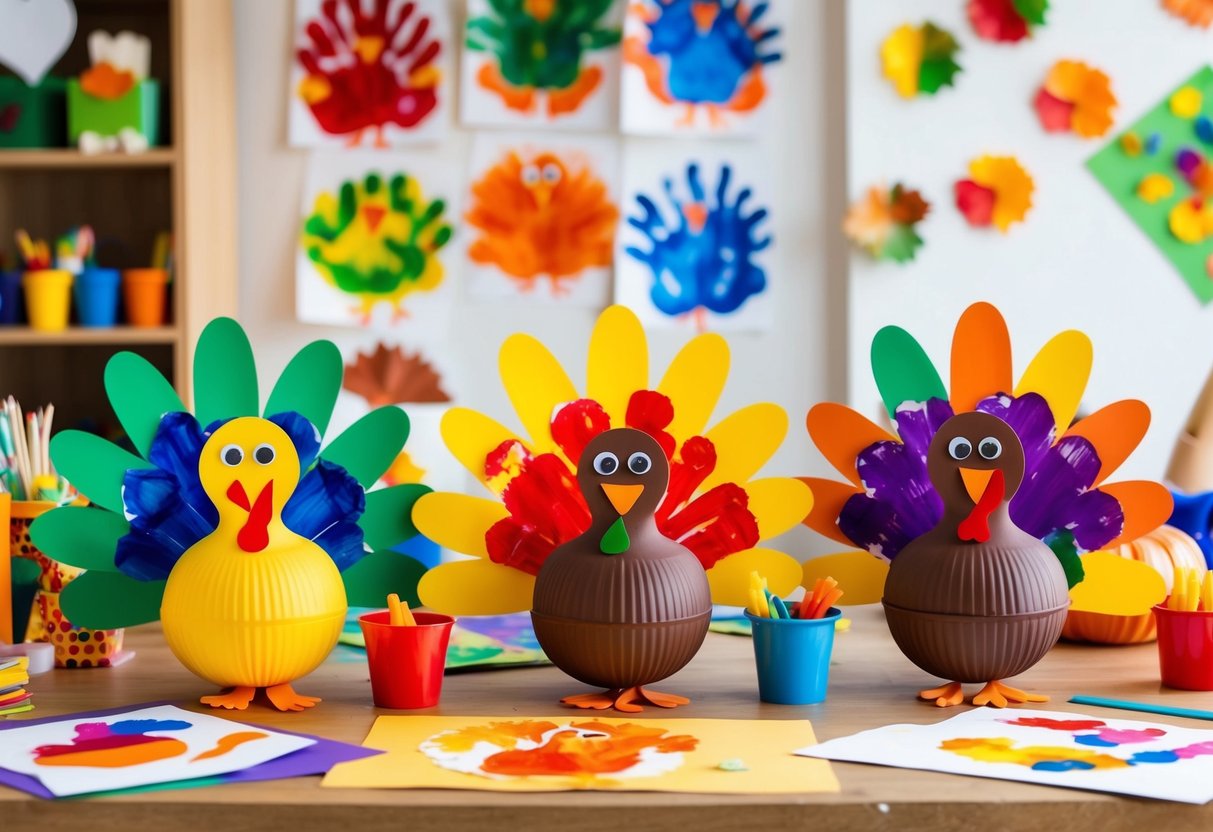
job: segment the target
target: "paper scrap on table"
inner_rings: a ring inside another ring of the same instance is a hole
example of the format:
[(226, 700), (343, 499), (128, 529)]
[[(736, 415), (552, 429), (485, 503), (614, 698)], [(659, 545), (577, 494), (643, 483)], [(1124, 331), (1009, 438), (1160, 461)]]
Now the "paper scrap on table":
[(169, 705), (139, 708), (105, 717), (68, 715), (57, 721), (7, 729), (0, 734), (0, 768), (37, 778), (55, 797), (60, 797), (225, 774), (257, 766), (315, 744), (316, 739), (249, 726), (213, 716), (191, 712)]
[[(370, 761), (357, 761), (337, 766), (324, 778), (323, 786), (350, 788), (443, 788), (522, 792), (579, 790), (642, 791), (749, 794), (838, 792), (840, 786), (829, 765), (819, 760), (807, 765), (791, 751), (814, 738), (812, 725), (806, 720), (742, 720), (584, 717), (566, 714), (547, 717), (486, 716), (472, 717), (380, 716), (364, 744), (388, 752)], [(721, 771), (721, 762), (740, 757), (745, 761), (746, 771)]]
[(1044, 711), (977, 708), (931, 725), (889, 725), (801, 749), (796, 754), (830, 760), (865, 763), (1073, 788), (1198, 804), (1213, 801), (1213, 731), (1131, 720), (1092, 717), (1073, 713)]

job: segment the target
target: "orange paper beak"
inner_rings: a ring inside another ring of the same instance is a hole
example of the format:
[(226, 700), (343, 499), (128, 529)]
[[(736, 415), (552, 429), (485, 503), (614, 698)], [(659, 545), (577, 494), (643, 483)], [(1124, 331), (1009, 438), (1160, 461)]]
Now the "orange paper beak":
[(371, 232), (375, 233), (386, 215), (387, 211), (382, 206), (374, 205), (367, 205), (362, 208), (362, 212)]
[(974, 504), (978, 503), (985, 492), (995, 469), (974, 469), (962, 467), (959, 470), (967, 492)]
[(615, 510), (621, 517), (626, 515), (632, 508), (643, 492), (645, 486), (638, 484), (622, 484), (604, 483), (601, 487)]

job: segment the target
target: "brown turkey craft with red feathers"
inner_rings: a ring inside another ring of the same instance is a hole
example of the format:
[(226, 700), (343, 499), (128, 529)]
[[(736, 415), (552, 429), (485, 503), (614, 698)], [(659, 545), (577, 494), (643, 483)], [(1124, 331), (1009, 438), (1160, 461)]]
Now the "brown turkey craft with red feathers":
[(415, 403), (446, 403), (452, 400), (443, 386), (443, 381), (438, 371), (418, 352), (407, 352), (399, 346), (391, 346), (379, 341), (369, 353), (357, 352), (352, 361), (345, 366), (344, 389), (365, 399), (370, 409), (392, 404)]
[(449, 37), (450, 27), (448, 4), (434, 0), (295, 0), (296, 38), (290, 93), (290, 142), (291, 146), (385, 147), (419, 141), (431, 141), (445, 133), (450, 55), (453, 51)]

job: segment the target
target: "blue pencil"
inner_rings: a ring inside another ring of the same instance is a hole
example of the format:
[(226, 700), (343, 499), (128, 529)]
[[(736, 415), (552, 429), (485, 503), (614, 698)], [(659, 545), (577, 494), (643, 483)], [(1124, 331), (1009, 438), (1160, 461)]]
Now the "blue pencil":
[(1213, 711), (1193, 709), (1143, 703), (1081, 695), (1075, 695), (1069, 699), (1069, 703), (1157, 714), (1213, 721)]

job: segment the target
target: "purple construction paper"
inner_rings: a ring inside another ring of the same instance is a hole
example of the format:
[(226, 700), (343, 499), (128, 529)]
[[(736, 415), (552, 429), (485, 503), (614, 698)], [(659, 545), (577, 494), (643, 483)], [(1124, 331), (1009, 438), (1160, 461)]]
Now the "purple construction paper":
[[(327, 739), (313, 735), (248, 722), (249, 727), (314, 739), (315, 744), (259, 765), (240, 771), (194, 780), (175, 781), (183, 785), (198, 782), (257, 782), (323, 774), (337, 764), (383, 753), (378, 750)], [(73, 719), (115, 716), (143, 708), (167, 705), (181, 706), (177, 702), (158, 701), (106, 709), (27, 720), (14, 721), (0, 726), (0, 734), (6, 730)], [(35, 777), (0, 768), (0, 784), (20, 790), (39, 798), (56, 799)], [(128, 792), (144, 790), (140, 788), (133, 790), (119, 790)], [(156, 786), (171, 786), (172, 782)]]

